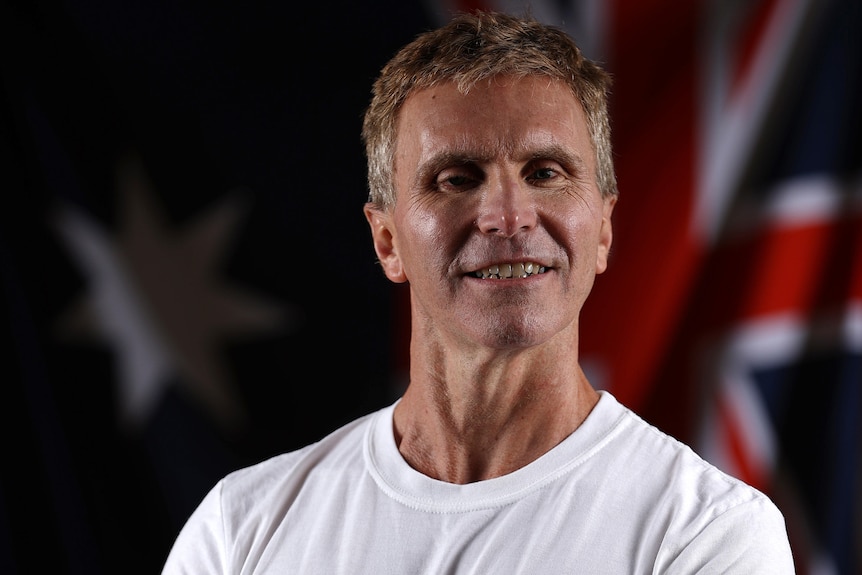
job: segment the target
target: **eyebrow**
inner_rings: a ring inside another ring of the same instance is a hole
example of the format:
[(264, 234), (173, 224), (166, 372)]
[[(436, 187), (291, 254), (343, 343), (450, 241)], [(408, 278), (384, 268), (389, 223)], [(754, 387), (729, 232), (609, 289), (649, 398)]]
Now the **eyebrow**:
[(581, 155), (573, 152), (567, 148), (556, 144), (549, 144), (527, 151), (526, 157), (532, 160), (543, 159), (550, 159), (560, 164), (569, 171), (576, 173), (585, 173), (587, 170), (587, 163)]

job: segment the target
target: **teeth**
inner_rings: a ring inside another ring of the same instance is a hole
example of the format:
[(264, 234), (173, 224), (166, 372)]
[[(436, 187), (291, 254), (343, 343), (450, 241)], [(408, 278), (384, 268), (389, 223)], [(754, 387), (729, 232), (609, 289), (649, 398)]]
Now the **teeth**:
[(531, 275), (540, 274), (545, 272), (545, 268), (533, 262), (522, 263), (493, 265), (487, 268), (474, 272), (475, 277), (486, 279), (498, 279), (525, 278)]

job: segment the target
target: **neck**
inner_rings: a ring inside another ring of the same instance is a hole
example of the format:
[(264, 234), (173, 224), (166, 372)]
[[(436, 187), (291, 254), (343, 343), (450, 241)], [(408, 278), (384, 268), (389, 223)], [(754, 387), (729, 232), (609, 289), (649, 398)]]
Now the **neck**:
[(489, 354), (478, 360), (474, 354), (456, 357), (432, 353), (412, 358), (411, 383), (395, 411), (395, 434), (400, 451), (410, 465), (424, 474), (443, 481), (462, 484), (506, 475), (530, 463), (557, 445), (580, 426), (599, 398), (570, 352), (551, 357), (539, 350)]

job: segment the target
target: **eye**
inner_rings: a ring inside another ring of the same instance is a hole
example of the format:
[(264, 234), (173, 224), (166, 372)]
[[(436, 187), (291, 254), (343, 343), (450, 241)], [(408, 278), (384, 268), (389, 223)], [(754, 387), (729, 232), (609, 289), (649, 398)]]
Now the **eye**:
[(531, 176), (532, 179), (541, 180), (545, 180), (553, 178), (557, 172), (551, 168), (547, 167), (536, 169)]
[(466, 185), (469, 181), (467, 177), (462, 175), (454, 175), (443, 179), (443, 183), (450, 186), (459, 187)]
[(560, 171), (550, 166), (540, 166), (532, 169), (527, 173), (526, 180), (531, 183), (540, 185), (556, 178), (560, 175)]
[(435, 181), (436, 188), (440, 191), (447, 192), (456, 192), (468, 190), (476, 186), (478, 182), (477, 176), (464, 169), (461, 168), (457, 169), (451, 169), (445, 170), (439, 173)]

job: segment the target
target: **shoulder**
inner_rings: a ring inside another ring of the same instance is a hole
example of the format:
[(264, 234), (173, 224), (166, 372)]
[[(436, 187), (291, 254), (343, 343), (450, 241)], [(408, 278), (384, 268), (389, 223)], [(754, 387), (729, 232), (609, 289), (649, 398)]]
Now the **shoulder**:
[(362, 473), (362, 446), (369, 422), (375, 417), (373, 412), (334, 431), (319, 441), (299, 449), (275, 456), (228, 474), (215, 484), (188, 519), (173, 545), (163, 573), (182, 573), (191, 565), (197, 566), (189, 572), (229, 572), (245, 562), (254, 560), (266, 547), (266, 538), (290, 511), (296, 500), (308, 491), (324, 490), (331, 485), (326, 478)]
[(640, 471), (642, 484), (653, 485), (668, 493), (678, 492), (692, 498), (692, 503), (698, 502), (732, 506), (736, 503), (765, 498), (764, 494), (736, 478), (724, 472), (700, 456), (691, 447), (649, 423), (604, 391), (602, 402), (605, 406), (605, 419), (612, 422), (613, 431), (608, 434), (611, 439), (608, 455), (623, 464), (632, 471)]
[(368, 426), (378, 411), (363, 416), (337, 429), (318, 441), (298, 449), (271, 457), (258, 463), (238, 470), (226, 475), (220, 483), (220, 498), (224, 506), (237, 506), (247, 509), (251, 502), (265, 500), (268, 495), (284, 497), (291, 493), (290, 485), (303, 482), (308, 478), (309, 474), (324, 474), (328, 472), (344, 473), (352, 464), (362, 464), (362, 446), (368, 432)]
[(792, 561), (783, 514), (766, 494), (721, 470), (701, 457), (689, 446), (658, 429), (613, 399), (610, 410), (616, 420), (616, 436), (610, 447), (608, 456), (619, 473), (625, 473), (627, 486), (622, 488), (630, 498), (649, 509), (650, 526), (661, 541), (661, 549), (657, 555), (669, 573), (712, 572), (746, 573), (792, 573)]

